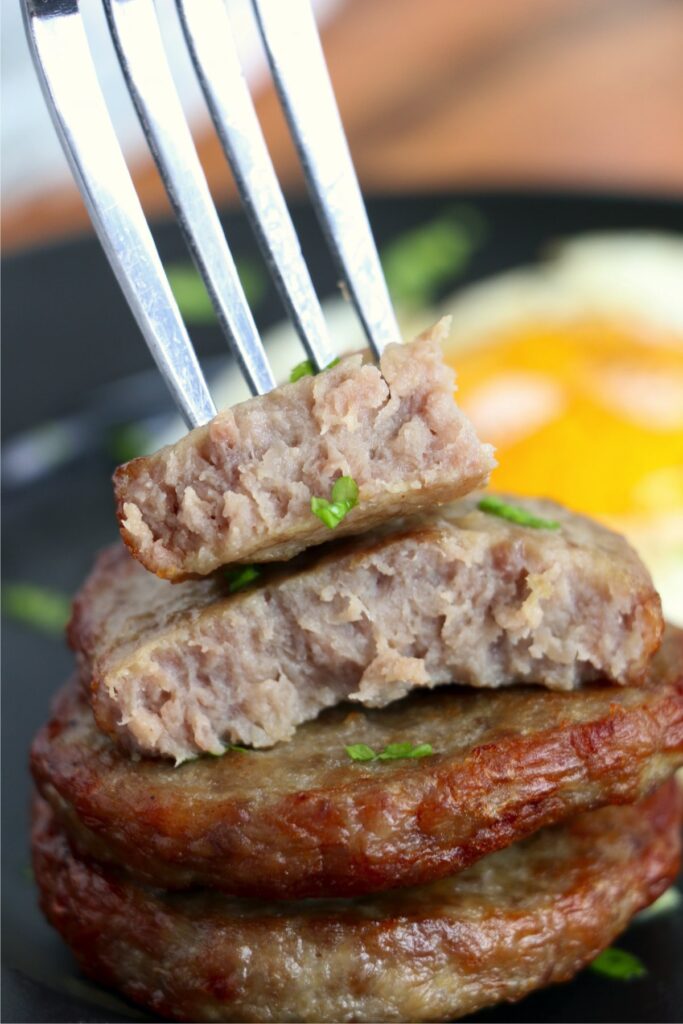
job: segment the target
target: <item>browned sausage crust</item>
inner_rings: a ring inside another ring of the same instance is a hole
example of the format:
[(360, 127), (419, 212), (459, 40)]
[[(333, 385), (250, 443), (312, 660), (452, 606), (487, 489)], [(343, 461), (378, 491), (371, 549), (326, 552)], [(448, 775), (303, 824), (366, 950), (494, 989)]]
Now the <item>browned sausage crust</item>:
[(412, 690), (452, 682), (492, 688), (526, 681), (564, 690), (601, 677), (625, 684), (639, 682), (663, 632), (660, 602), (646, 568), (622, 536), (550, 502), (519, 498), (524, 511), (559, 522), (559, 530), (532, 529), (477, 510), (477, 497), (469, 497), (409, 522), (401, 521), (322, 553), (320, 548), (282, 569), (267, 573), (250, 590), (230, 595), (226, 575), (172, 586), (146, 572), (120, 548), (103, 553), (78, 596), (69, 635), (79, 655), (84, 682), (93, 685), (93, 704), (99, 725), (131, 750), (183, 760), (205, 751), (220, 753), (224, 741), (263, 747), (291, 738), (297, 725), (347, 697), (366, 706), (383, 706)]
[[(567, 694), (526, 687), (488, 693), (452, 688), (417, 694), (380, 711), (338, 707), (299, 729), (291, 742), (263, 752), (231, 752), (220, 758), (203, 758), (176, 768), (157, 760), (132, 761), (97, 729), (83, 694), (75, 682), (58, 697), (52, 720), (36, 737), (31, 758), (35, 781), (85, 849), (129, 865), (142, 877), (170, 887), (211, 885), (236, 894), (275, 897), (362, 893), (429, 881), (451, 873), (537, 829), (593, 807), (636, 800), (683, 763), (683, 632), (671, 628), (643, 686), (619, 688), (595, 684)], [(400, 741), (432, 744), (435, 755), (418, 760), (355, 763), (345, 753), (346, 744), (366, 743), (376, 751)]]
[(454, 375), (442, 360), (441, 342), (448, 332), (448, 321), (444, 321), (409, 345), (389, 344), (377, 367), (355, 354), (316, 377), (308, 376), (219, 413), (208, 425), (195, 429), (176, 444), (119, 467), (114, 482), (121, 533), (134, 555), (149, 569), (162, 577), (175, 580), (209, 573), (227, 562), (286, 560), (306, 548), (329, 540), (331, 532), (310, 510), (311, 496), (328, 497), (337, 476), (352, 476), (359, 488), (359, 502), (335, 531), (335, 537), (362, 532), (394, 516), (425, 509), (460, 496), (485, 484), (495, 464), (490, 446), (480, 444), (472, 425), (453, 401)]
[(679, 864), (681, 808), (676, 784), (672, 781), (641, 804), (590, 812), (493, 854), (462, 873), (430, 885), (357, 900), (275, 904), (240, 900), (206, 892), (170, 895), (140, 886), (121, 873), (74, 855), (44, 802), (37, 805), (33, 835), (34, 867), (44, 913), (68, 943), (87, 973), (168, 1019), (199, 1021), (424, 1021), (453, 1019), (495, 1002), (517, 1000), (534, 989), (570, 978), (621, 932), (635, 912), (655, 899), (674, 878)]

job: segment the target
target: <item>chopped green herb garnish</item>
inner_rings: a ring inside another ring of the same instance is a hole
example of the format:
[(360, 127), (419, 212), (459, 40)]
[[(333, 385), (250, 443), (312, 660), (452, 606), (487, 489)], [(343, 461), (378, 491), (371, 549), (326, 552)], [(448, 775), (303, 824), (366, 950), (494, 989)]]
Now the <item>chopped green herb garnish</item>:
[(117, 463), (127, 462), (142, 455), (148, 454), (154, 447), (154, 441), (149, 431), (137, 423), (132, 423), (115, 428), (109, 437), (108, 448), (111, 455)]
[(619, 980), (627, 981), (643, 977), (647, 974), (647, 970), (639, 958), (629, 952), (616, 947), (608, 947), (594, 959), (589, 966), (591, 970), (606, 977)]
[(478, 502), (477, 507), (481, 511), (498, 516), (520, 525), (539, 529), (558, 530), (561, 524), (557, 521), (540, 518), (521, 507), (504, 502), (499, 498), (491, 495), (485, 497)]
[(404, 758), (419, 758), (432, 755), (433, 751), (432, 746), (428, 743), (416, 745), (409, 743), (399, 743), (395, 744), (390, 744), (381, 752), (377, 756), (377, 760), (392, 760)]
[[(290, 373), (290, 383), (293, 383), (305, 376), (313, 375), (317, 375), (314, 365), (310, 359), (306, 359), (294, 366)], [(340, 357), (337, 357), (328, 364), (324, 369), (327, 370), (337, 365), (340, 361)]]
[(637, 914), (635, 920), (638, 923), (645, 922), (653, 918), (670, 912), (678, 908), (683, 901), (683, 898), (679, 889), (672, 885), (653, 903)]
[(351, 508), (357, 504), (358, 498), (358, 487), (353, 478), (346, 476), (341, 476), (334, 483), (331, 494), (333, 502), (342, 502), (347, 504)]
[(294, 383), (303, 377), (316, 374), (311, 359), (306, 359), (294, 366), (290, 373), (290, 383)]
[(340, 363), (340, 358), (342, 357), (338, 357), (334, 359), (324, 368), (328, 370), (332, 368)]
[(245, 588), (260, 578), (262, 572), (254, 565), (247, 565), (225, 571), (228, 581), (228, 589), (229, 593), (235, 593)]
[(257, 307), (265, 296), (268, 286), (268, 277), (262, 266), (250, 259), (242, 257), (235, 260), (236, 267), (244, 292), (249, 304), (253, 308)]
[(4, 614), (13, 619), (48, 634), (61, 634), (69, 620), (71, 609), (71, 601), (66, 595), (46, 587), (23, 583), (9, 583), (2, 587), (2, 609)]
[(365, 744), (357, 744), (346, 746), (345, 749), (351, 759), (357, 761), (371, 761), (375, 760), (377, 756), (372, 748)]
[(390, 293), (395, 303), (409, 309), (419, 309), (433, 302), (441, 289), (452, 284), (467, 266), (473, 254), (480, 245), (485, 232), (481, 215), (476, 208), (461, 206), (446, 211), (439, 217), (401, 235), (382, 249), (382, 262)]
[(402, 759), (418, 759), (423, 757), (430, 756), (434, 753), (432, 746), (428, 743), (414, 745), (410, 742), (402, 742), (387, 745), (382, 751), (376, 752), (366, 744), (356, 744), (344, 747), (351, 760), (364, 762), (373, 761), (388, 761)]
[[(179, 308), (183, 316), (188, 322), (198, 324), (212, 324), (216, 322), (215, 310), (203, 281), (196, 269), (191, 263), (175, 263), (164, 266), (170, 285)], [(240, 259), (236, 263), (238, 274), (246, 296), (252, 308), (258, 305), (265, 292), (267, 280), (261, 268), (253, 261)]]
[(348, 512), (348, 508), (337, 503), (331, 503), (326, 499), (323, 498), (311, 497), (311, 511), (315, 515), (330, 529), (336, 528)]
[(343, 520), (346, 515), (358, 502), (358, 486), (352, 477), (342, 476), (335, 481), (331, 493), (331, 500), (317, 497), (311, 497), (311, 510), (328, 528), (333, 529)]

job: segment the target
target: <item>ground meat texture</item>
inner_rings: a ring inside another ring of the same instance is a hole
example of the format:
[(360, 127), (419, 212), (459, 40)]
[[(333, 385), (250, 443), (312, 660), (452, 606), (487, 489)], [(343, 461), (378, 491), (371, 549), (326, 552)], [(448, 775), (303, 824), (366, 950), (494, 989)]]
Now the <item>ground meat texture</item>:
[(492, 855), (458, 875), (427, 886), (351, 901), (332, 900), (277, 904), (240, 900), (201, 891), (171, 895), (139, 886), (123, 874), (73, 854), (44, 802), (36, 807), (33, 836), (34, 867), (44, 913), (72, 949), (85, 973), (168, 1019), (195, 1021), (447, 1021), (499, 1002), (518, 1000), (532, 990), (573, 977), (623, 930), (635, 912), (652, 902), (675, 878), (680, 856), (681, 800), (674, 781), (639, 805), (593, 811)]
[(77, 598), (70, 633), (99, 725), (132, 751), (184, 760), (203, 752), (221, 753), (225, 741), (262, 748), (292, 737), (298, 725), (346, 698), (367, 706), (383, 706), (412, 690), (454, 681), (484, 688), (527, 682), (564, 690), (601, 677), (623, 684), (639, 682), (663, 631), (660, 602), (647, 571), (623, 537), (547, 501), (519, 500), (524, 509), (560, 521), (560, 530), (534, 529), (477, 510), (474, 496), (407, 523), (403, 520), (335, 547), (329, 554), (320, 549), (261, 577), (257, 586), (230, 596), (227, 576), (172, 585), (145, 572), (121, 547), (103, 554)]
[[(382, 710), (334, 708), (299, 729), (293, 741), (262, 752), (231, 752), (220, 758), (205, 757), (177, 768), (157, 760), (132, 761), (97, 729), (82, 689), (73, 682), (58, 698), (51, 721), (37, 734), (31, 754), (34, 779), (81, 851), (125, 865), (142, 880), (173, 888), (215, 887), (236, 895), (277, 898), (360, 894), (430, 881), (453, 873), (543, 827), (606, 804), (633, 802), (666, 779), (683, 761), (683, 632), (670, 630), (643, 687), (617, 688), (594, 684), (568, 694), (524, 687), (489, 693), (453, 688), (416, 694)], [(363, 742), (378, 752), (392, 742), (432, 743), (434, 755), (418, 760), (361, 763), (350, 760), (344, 747)]]
[(344, 358), (337, 366), (316, 376), (308, 376), (218, 414), (208, 425), (194, 430), (176, 444), (121, 466), (113, 477), (122, 536), (132, 552), (152, 573), (173, 580), (208, 574), (225, 563), (288, 559), (305, 548), (331, 540), (332, 531), (310, 512), (311, 496), (328, 497), (338, 476), (352, 476), (359, 488), (359, 502), (334, 531), (334, 537), (360, 533), (388, 519), (451, 500), (484, 485), (494, 464), (491, 446), (480, 444), (472, 426), (453, 401), (454, 374), (442, 361), (441, 343), (449, 328), (446, 320), (409, 345), (388, 345), (377, 367), (359, 355)]

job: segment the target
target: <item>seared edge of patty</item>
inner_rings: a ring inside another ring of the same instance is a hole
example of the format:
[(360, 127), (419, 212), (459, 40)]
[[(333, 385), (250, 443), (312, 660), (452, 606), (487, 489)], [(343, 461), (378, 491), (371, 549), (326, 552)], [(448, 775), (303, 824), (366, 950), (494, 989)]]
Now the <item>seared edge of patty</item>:
[(554, 503), (522, 499), (523, 508), (561, 523), (559, 531), (525, 528), (478, 510), (473, 496), (411, 521), (399, 521), (324, 554), (309, 553), (297, 562), (269, 572), (248, 592), (229, 595), (225, 576), (172, 586), (146, 573), (121, 548), (103, 553), (77, 598), (70, 633), (100, 726), (133, 750), (183, 760), (204, 751), (219, 753), (224, 741), (263, 747), (291, 738), (297, 725), (347, 698), (380, 707), (415, 689), (454, 681), (491, 688), (526, 681), (564, 690), (599, 677), (624, 683), (639, 681), (662, 633), (661, 605), (648, 572), (623, 537)]
[[(670, 628), (643, 687), (616, 688), (596, 685), (568, 694), (525, 688), (489, 693), (450, 688), (411, 697), (378, 712), (336, 708), (298, 730), (293, 741), (263, 752), (231, 752), (220, 758), (203, 758), (176, 769), (156, 760), (132, 761), (97, 730), (84, 696), (74, 682), (58, 696), (52, 720), (37, 734), (32, 751), (33, 778), (84, 850), (128, 864), (140, 877), (171, 887), (214, 886), (233, 893), (274, 898), (362, 893), (429, 881), (460, 870), (488, 853), (580, 811), (638, 799), (683, 764), (683, 631)], [(344, 746), (361, 742), (379, 751), (390, 742), (430, 742), (436, 754), (421, 760), (365, 764), (350, 761)]]
[(138, 886), (123, 874), (74, 855), (43, 801), (35, 807), (33, 838), (34, 867), (44, 913), (72, 949), (85, 972), (167, 1018), (198, 1021), (412, 1021), (452, 1019), (493, 1003), (518, 999), (536, 988), (569, 979), (612, 941), (639, 909), (653, 901), (674, 880), (680, 860), (681, 796), (673, 780), (641, 804), (592, 812), (499, 852), (457, 876), (423, 887), (362, 900), (275, 904), (238, 900), (206, 893), (170, 895)]
[(454, 402), (454, 373), (443, 361), (441, 342), (447, 336), (450, 321), (445, 319), (408, 345), (387, 345), (378, 367), (358, 355), (343, 358), (339, 365), (319, 375), (307, 376), (219, 413), (208, 425), (193, 430), (178, 443), (120, 466), (113, 477), (121, 535), (133, 554), (149, 569), (168, 580), (206, 574), (229, 562), (286, 560), (307, 547), (330, 540), (330, 530), (310, 512), (311, 495), (327, 497), (337, 476), (352, 476), (359, 486), (359, 502), (335, 531), (335, 536), (359, 533), (388, 518), (450, 500), (485, 484), (495, 463), (490, 445), (481, 445), (471, 424)]

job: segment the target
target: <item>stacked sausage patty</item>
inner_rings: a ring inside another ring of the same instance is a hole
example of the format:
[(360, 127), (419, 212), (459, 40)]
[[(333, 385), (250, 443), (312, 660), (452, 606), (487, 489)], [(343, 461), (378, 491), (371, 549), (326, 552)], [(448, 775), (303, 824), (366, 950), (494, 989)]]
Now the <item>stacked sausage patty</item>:
[(664, 625), (651, 577), (623, 537), (551, 503), (481, 492), (494, 461), (452, 399), (453, 380), (441, 360), (439, 328), (407, 346), (389, 346), (378, 367), (356, 357), (227, 411), (179, 444), (121, 468), (115, 477), (123, 544), (102, 553), (76, 599), (69, 634), (78, 665), (33, 744), (35, 870), (44, 911), (88, 974), (169, 1019), (201, 1021), (413, 1021), (451, 1019), (574, 975), (670, 884), (678, 871), (682, 807), (673, 773), (683, 762), (683, 632)]

